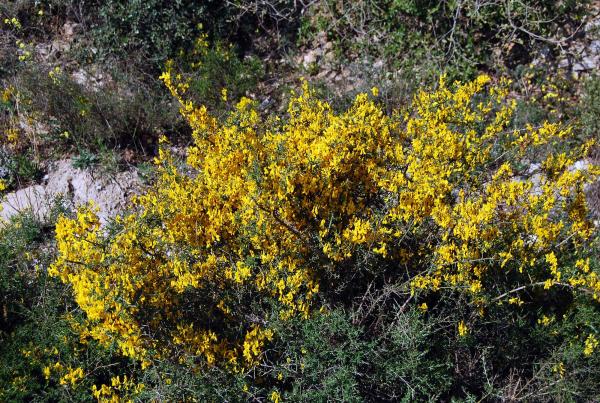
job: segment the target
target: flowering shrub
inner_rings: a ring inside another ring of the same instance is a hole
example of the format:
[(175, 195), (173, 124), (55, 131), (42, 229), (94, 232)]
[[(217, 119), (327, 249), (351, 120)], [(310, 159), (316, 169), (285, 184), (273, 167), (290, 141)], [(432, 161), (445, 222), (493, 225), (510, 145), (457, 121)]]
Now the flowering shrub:
[[(66, 401), (71, 400), (82, 401), (89, 400), (95, 385), (102, 391), (104, 398), (111, 389), (113, 394), (126, 395), (123, 384), (117, 389), (110, 378), (118, 376), (111, 371), (130, 372), (122, 358), (101, 347), (97, 343), (80, 340), (77, 326), (81, 313), (65, 288), (58, 280), (48, 277), (45, 269), (55, 257), (51, 246), (52, 238), (47, 236), (52, 228), (29, 212), (25, 212), (6, 221), (0, 219), (0, 353), (2, 360), (0, 367), (0, 401), (26, 401), (39, 400)], [(58, 216), (58, 212), (68, 213), (56, 199), (50, 218)], [(141, 390), (137, 383), (130, 393)], [(0, 179), (0, 198), (3, 193), (3, 183)]]
[[(375, 279), (383, 273), (405, 286), (409, 300), (428, 311), (427, 297), (449, 289), (482, 316), (497, 304), (522, 305), (531, 291), (550, 293), (557, 289), (598, 299), (600, 290), (597, 270), (588, 263), (595, 229), (587, 211), (584, 187), (599, 176), (597, 166), (574, 166), (589, 150), (591, 142), (568, 149), (564, 146), (572, 131), (555, 123), (515, 130), (508, 128), (516, 103), (507, 100), (507, 82), (492, 84), (486, 75), (464, 84), (447, 84), (442, 77), (436, 90), (418, 92), (409, 111), (386, 114), (374, 95), (360, 94), (346, 111), (336, 112), (331, 105), (316, 98), (307, 85), (290, 100), (286, 117), (261, 117), (254, 102), (244, 97), (222, 122), (187, 98), (188, 84), (167, 71), (160, 77), (181, 105), (181, 112), (192, 128), (194, 141), (183, 167), (169, 151), (165, 137), (157, 160), (157, 183), (135, 200), (135, 212), (118, 218), (107, 230), (101, 227), (92, 205), (82, 209), (75, 219), (61, 218), (56, 227), (59, 255), (49, 273), (72, 285), (75, 299), (88, 316), (80, 335), (107, 345), (114, 343), (124, 355), (140, 361), (143, 368), (168, 358), (193, 367), (217, 366), (236, 373), (257, 366), (268, 352), (268, 347), (278, 336), (271, 323), (308, 317), (336, 297), (331, 279), (348, 278), (367, 269)], [(456, 338), (468, 338), (471, 332), (469, 321), (455, 319)], [(597, 338), (591, 333), (580, 348), (591, 355), (597, 348)]]

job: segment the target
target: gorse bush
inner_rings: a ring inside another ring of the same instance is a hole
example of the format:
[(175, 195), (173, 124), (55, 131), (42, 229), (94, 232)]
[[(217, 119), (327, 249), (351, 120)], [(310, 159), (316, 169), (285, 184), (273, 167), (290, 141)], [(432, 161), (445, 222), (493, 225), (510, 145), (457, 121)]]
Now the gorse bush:
[[(576, 50), (593, 51), (589, 1), (451, 0), (276, 0), (218, 1), (16, 0), (0, 4), (0, 196), (42, 178), (47, 160), (70, 157), (74, 167), (103, 173), (135, 163), (147, 186), (125, 213), (102, 225), (92, 204), (73, 212), (57, 202), (46, 223), (28, 211), (0, 224), (0, 401), (495, 401), (600, 401), (600, 247), (597, 228), (599, 176), (597, 137), (599, 79), (592, 77), (580, 85), (554, 64)], [(309, 85), (298, 74), (313, 75)]]
[[(180, 167), (165, 146), (157, 158), (157, 182), (135, 200), (135, 212), (117, 218), (115, 224), (103, 230), (92, 206), (82, 209), (75, 219), (61, 218), (56, 226), (58, 257), (49, 272), (72, 286), (75, 300), (88, 319), (79, 327), (82, 339), (113, 347), (148, 370), (166, 361), (207, 374), (215, 369), (242, 375), (276, 402), (293, 384), (280, 382), (276, 389), (260, 386), (273, 367), (294, 361), (286, 350), (277, 347), (296, 322), (312, 321), (315, 314), (327, 317), (329, 306), (352, 306), (356, 299), (362, 299), (352, 320), (353, 329), (344, 327), (339, 340), (352, 339), (346, 345), (359, 352), (370, 348), (356, 339), (364, 327), (388, 336), (387, 345), (413, 357), (397, 372), (416, 374), (420, 359), (410, 355), (423, 341), (438, 338), (440, 349), (420, 358), (432, 360), (426, 367), (446, 372), (445, 354), (454, 351), (458, 373), (468, 386), (473, 368), (461, 367), (470, 361), (470, 347), (502, 340), (501, 327), (488, 327), (486, 321), (498, 321), (504, 315), (512, 341), (518, 338), (518, 322), (530, 326), (566, 321), (577, 306), (591, 306), (592, 313), (599, 296), (595, 230), (586, 206), (585, 185), (598, 178), (597, 166), (573, 167), (588, 152), (592, 142), (568, 148), (564, 146), (572, 131), (552, 122), (519, 130), (508, 129), (516, 102), (507, 100), (507, 82), (493, 83), (484, 75), (471, 82), (447, 84), (442, 76), (436, 90), (419, 92), (409, 109), (386, 114), (377, 102), (377, 88), (371, 94), (360, 94), (346, 111), (334, 112), (329, 104), (316, 98), (308, 85), (292, 95), (286, 117), (262, 117), (252, 99), (242, 98), (234, 110), (222, 121), (188, 99), (189, 83), (167, 70), (161, 77), (181, 106), (181, 114), (191, 125), (194, 142), (187, 150), (187, 166)], [(315, 358), (316, 361), (346, 368), (326, 382), (348, 385), (345, 393), (365, 393), (356, 375), (365, 366), (378, 374), (374, 378), (389, 383), (397, 382), (392, 358), (380, 361), (380, 370), (372, 369), (376, 359), (361, 356)], [(402, 347), (402, 335), (394, 336), (383, 324), (396, 323), (406, 312), (447, 321), (437, 332), (416, 330), (406, 338), (416, 343)], [(595, 358), (599, 335), (593, 326), (575, 325), (570, 342), (578, 361)], [(502, 354), (490, 356), (504, 380), (527, 353), (547, 358), (556, 345), (534, 352), (524, 349), (513, 362)], [(386, 396), (391, 399), (405, 393), (407, 397), (436, 392), (424, 377), (419, 392), (411, 386)], [(463, 394), (450, 380), (444, 394)], [(481, 379), (473, 380), (473, 393), (483, 393)], [(387, 309), (395, 311), (396, 321), (380, 316)], [(319, 371), (317, 363), (305, 362), (301, 367)]]
[[(52, 246), (52, 225), (41, 221), (28, 211), (0, 224), (0, 354), (2, 358), (0, 369), (0, 401), (88, 401), (92, 398), (91, 387), (96, 384), (101, 385), (125, 370), (127, 362), (93, 342), (84, 344), (76, 331), (78, 322), (83, 316), (70, 295), (70, 290), (57, 280), (49, 276), (46, 269), (55, 256)], [(54, 218), (66, 212), (58, 199), (51, 210)]]

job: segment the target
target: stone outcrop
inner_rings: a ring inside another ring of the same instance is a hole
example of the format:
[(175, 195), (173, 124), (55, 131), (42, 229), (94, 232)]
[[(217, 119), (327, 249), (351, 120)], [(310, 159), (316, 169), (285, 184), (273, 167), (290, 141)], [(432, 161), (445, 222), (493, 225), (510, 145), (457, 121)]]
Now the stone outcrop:
[(72, 167), (71, 160), (61, 160), (52, 164), (48, 174), (44, 179), (44, 183), (27, 187), (8, 194), (3, 198), (0, 219), (7, 220), (20, 212), (29, 210), (40, 219), (47, 219), (51, 212), (57, 198), (61, 198), (69, 207), (74, 208), (91, 201), (99, 208), (99, 216), (102, 223), (106, 223), (109, 219), (125, 209), (129, 202), (131, 196), (140, 191), (141, 183), (136, 170), (132, 170), (108, 175)]

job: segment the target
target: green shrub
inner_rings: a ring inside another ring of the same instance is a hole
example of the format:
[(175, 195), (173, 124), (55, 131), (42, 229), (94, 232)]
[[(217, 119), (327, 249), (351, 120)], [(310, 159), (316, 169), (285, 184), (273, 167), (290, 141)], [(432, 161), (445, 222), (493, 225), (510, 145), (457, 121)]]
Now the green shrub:
[[(94, 56), (105, 57), (109, 56), (141, 58), (149, 69), (154, 72), (163, 67), (164, 62), (193, 47), (195, 39), (203, 32), (207, 32), (213, 41), (221, 40), (234, 43), (244, 52), (255, 47), (253, 37), (259, 34), (269, 37), (271, 42), (277, 40), (276, 36), (291, 35), (300, 9), (296, 2), (289, 0), (281, 0), (265, 3), (257, 1), (245, 2), (226, 2), (211, 0), (201, 2), (190, 0), (165, 1), (161, 0), (141, 1), (137, 0), (117, 1), (112, 0), (100, 2), (92, 0), (82, 2), (86, 5), (90, 29), (89, 36), (98, 49), (98, 54)], [(271, 47), (265, 51), (274, 51)], [(269, 34), (274, 30), (276, 35)]]
[(279, 359), (280, 365), (273, 368), (271, 385), (278, 385), (280, 390), (287, 390), (284, 400), (297, 401), (398, 401), (433, 400), (447, 391), (451, 377), (450, 368), (444, 361), (444, 356), (431, 354), (437, 349), (433, 346), (435, 329), (431, 320), (429, 324), (421, 311), (411, 309), (405, 312), (390, 313), (380, 318), (383, 322), (377, 332), (355, 323), (349, 315), (340, 310), (318, 315), (311, 319), (294, 325), (284, 324), (278, 332), (282, 340), (273, 348), (282, 355)]
[[(201, 24), (210, 18), (209, 10), (215, 11), (214, 18), (222, 8), (217, 1), (198, 2), (191, 0), (180, 0), (172, 2), (166, 2), (162, 0), (141, 1), (137, 0), (98, 2), (96, 6), (91, 8), (98, 12), (97, 19), (92, 28), (91, 33), (101, 52), (115, 53), (121, 56), (130, 54), (134, 52), (141, 52), (144, 57), (159, 64), (176, 53), (180, 49), (190, 48), (194, 37), (198, 35)], [(223, 23), (223, 19), (217, 19), (216, 23)]]
[[(52, 243), (52, 223), (42, 223), (30, 213), (22, 213), (7, 223), (0, 224), (0, 357), (0, 401), (92, 401), (91, 385), (109, 382), (116, 372), (133, 371), (127, 368), (129, 364), (109, 351), (99, 348), (95, 342), (86, 340), (73, 332), (82, 316), (66, 287), (47, 275), (46, 269), (55, 252)], [(68, 214), (58, 199), (50, 214), (54, 220), (60, 215)], [(81, 377), (75, 371), (81, 367)]]
[[(180, 164), (165, 145), (157, 157), (157, 182), (136, 200), (136, 210), (117, 219), (117, 224), (105, 232), (92, 208), (82, 208), (75, 219), (60, 219), (57, 224), (58, 258), (49, 271), (71, 286), (79, 305), (88, 315), (79, 331), (156, 373), (172, 368), (197, 374), (196, 380), (177, 376), (177, 383), (198, 385), (189, 397), (238, 394), (254, 400), (380, 400), (511, 398), (517, 396), (541, 399), (565, 376), (555, 359), (564, 351), (565, 341), (546, 328), (551, 316), (563, 327), (576, 359), (563, 362), (581, 376), (572, 378), (576, 385), (560, 391), (566, 397), (596, 398), (590, 387), (599, 347), (596, 325), (599, 289), (596, 229), (587, 208), (584, 187), (598, 178), (597, 166), (575, 171), (570, 166), (586, 154), (591, 144), (573, 147), (570, 141), (573, 131), (555, 122), (513, 130), (511, 117), (518, 104), (510, 99), (507, 80), (494, 87), (486, 74), (467, 84), (447, 84), (442, 76), (436, 90), (418, 92), (410, 109), (386, 113), (377, 100), (378, 90), (358, 95), (346, 110), (337, 112), (306, 86), (290, 98), (287, 117), (261, 117), (257, 103), (245, 97), (224, 117), (214, 117), (204, 105), (195, 107), (188, 79), (171, 68), (161, 75), (194, 133), (186, 164)], [(528, 165), (540, 161), (540, 175), (536, 180)], [(587, 318), (568, 315), (580, 309), (589, 313)], [(146, 375), (127, 372), (137, 383)], [(169, 390), (155, 380), (150, 388)]]
[(35, 276), (35, 272), (29, 272), (29, 266), (21, 259), (33, 249), (42, 241), (43, 233), (39, 223), (30, 215), (24, 215), (14, 219), (10, 225), (0, 230), (0, 294), (2, 298), (1, 305), (2, 317), (0, 323), (0, 328), (3, 335), (7, 334), (20, 322), (23, 307), (20, 302), (28, 299), (37, 292), (26, 284)]
[[(97, 86), (89, 76), (86, 83), (77, 82), (70, 72), (57, 68), (51, 69), (31, 67), (21, 71), (11, 80), (11, 86), (18, 95), (20, 104), (17, 119), (32, 122), (30, 131), (18, 130), (18, 142), (21, 148), (28, 148), (38, 153), (37, 159), (45, 158), (57, 151), (85, 150), (92, 153), (107, 149), (120, 149), (129, 148), (140, 154), (152, 155), (159, 133), (175, 131), (178, 120), (176, 110), (171, 106), (164, 91), (156, 86), (156, 82), (144, 82), (133, 73), (116, 69), (104, 73), (104, 81)], [(15, 127), (15, 118), (7, 119), (3, 122), (5, 127)]]
[(41, 178), (42, 174), (42, 170), (38, 161), (31, 151), (17, 152), (8, 148), (2, 148), (0, 151), (0, 179), (5, 181), (6, 185), (12, 189), (19, 188), (35, 182)]
[(579, 107), (580, 117), (579, 115), (582, 132), (585, 138), (593, 138), (600, 141), (600, 76), (594, 74), (585, 81)]
[(339, 2), (327, 0), (314, 3), (309, 9), (301, 33), (301, 41), (310, 41), (317, 31), (324, 31), (329, 39), (341, 46), (345, 55), (378, 58), (384, 58), (393, 69), (409, 69), (420, 78), (431, 79), (440, 71), (445, 71), (453, 78), (470, 78), (482, 68), (497, 70), (505, 65), (511, 67), (528, 63), (539, 45), (551, 46), (552, 41), (546, 41), (558, 32), (564, 36), (568, 36), (579, 27), (581, 19), (587, 12), (588, 2), (542, 0), (534, 2), (525, 2), (514, 0), (502, 2), (410, 0), (363, 0), (355, 2)]

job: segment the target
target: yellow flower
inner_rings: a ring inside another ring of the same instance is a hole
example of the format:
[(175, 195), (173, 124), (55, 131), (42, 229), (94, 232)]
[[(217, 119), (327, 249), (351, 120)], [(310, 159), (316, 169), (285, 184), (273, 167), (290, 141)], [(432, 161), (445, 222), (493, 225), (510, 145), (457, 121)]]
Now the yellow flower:
[(278, 391), (272, 391), (270, 395), (270, 400), (274, 403), (278, 403), (281, 401), (281, 397)]
[(512, 297), (508, 299), (509, 304), (521, 306), (524, 303), (520, 298), (516, 297)]
[(4, 19), (4, 23), (15, 28), (19, 29), (22, 27), (20, 21), (15, 17), (11, 18), (6, 18)]
[(555, 373), (558, 373), (561, 378), (563, 378), (565, 373), (565, 367), (563, 362), (559, 362), (552, 367), (552, 371)]
[(599, 342), (593, 334), (589, 334), (585, 341), (584, 352), (585, 357), (586, 356), (590, 356), (597, 348), (599, 344)]
[(464, 337), (468, 334), (469, 330), (464, 321), (462, 319), (458, 324), (458, 333), (460, 337)]
[(555, 319), (554, 316), (541, 315), (543, 316), (537, 321), (538, 323), (539, 324), (543, 326), (547, 326), (554, 322)]
[(47, 380), (49, 379), (51, 374), (51, 370), (50, 366), (45, 366), (42, 371), (45, 378)]
[(84, 374), (83, 369), (79, 367), (74, 369), (70, 367), (69, 367), (66, 374), (61, 377), (59, 382), (61, 385), (65, 385), (69, 384), (74, 385), (80, 380), (84, 378)]

